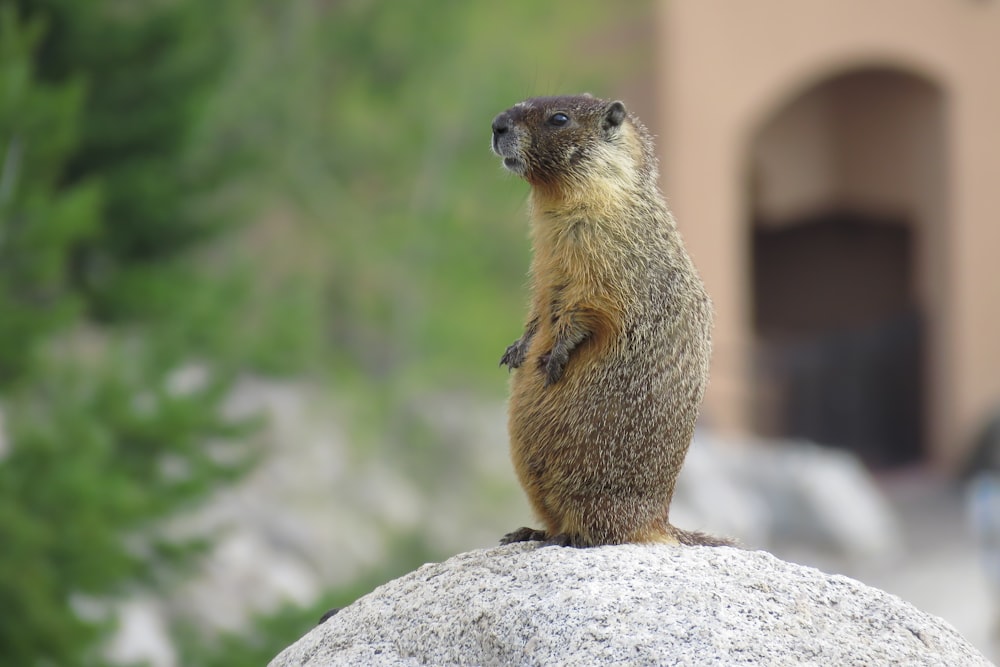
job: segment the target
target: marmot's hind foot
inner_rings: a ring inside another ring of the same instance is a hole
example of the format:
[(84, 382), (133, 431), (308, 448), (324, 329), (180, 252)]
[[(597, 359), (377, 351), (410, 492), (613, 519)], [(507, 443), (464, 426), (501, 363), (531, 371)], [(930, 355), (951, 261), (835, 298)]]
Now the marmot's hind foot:
[(545, 540), (544, 546), (555, 546), (579, 548), (588, 548), (596, 545), (584, 541), (580, 536), (566, 533), (560, 533)]
[(506, 545), (520, 542), (533, 541), (548, 541), (548, 535), (545, 530), (534, 529), (527, 527), (522, 527), (503, 536), (500, 540), (500, 545)]
[(688, 531), (671, 526), (671, 531), (680, 544), (687, 546), (702, 546), (717, 547), (722, 546), (739, 547), (739, 543), (734, 539), (723, 537), (719, 537), (698, 531)]

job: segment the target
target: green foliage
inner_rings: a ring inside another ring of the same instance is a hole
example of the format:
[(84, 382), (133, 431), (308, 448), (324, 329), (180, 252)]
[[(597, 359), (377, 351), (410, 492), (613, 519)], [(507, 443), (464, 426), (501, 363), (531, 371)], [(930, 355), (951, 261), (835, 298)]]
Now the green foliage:
[[(38, 350), (49, 334), (73, 322), (76, 303), (67, 274), (68, 259), (74, 244), (96, 228), (98, 207), (94, 187), (79, 187), (60, 192), (57, 187), (63, 163), (75, 140), (80, 96), (79, 85), (45, 86), (35, 81), (32, 58), (43, 29), (39, 21), (21, 25), (13, 7), (4, 4), (0, 9), (0, 148), (4, 155), (0, 177), (0, 310), (0, 389), (25, 383), (37, 364)], [(0, 605), (10, 613), (9, 621), (0, 625), (0, 654), (6, 662), (32, 664), (42, 652), (39, 642), (52, 642), (43, 650), (55, 659), (72, 659), (98, 636), (98, 628), (63, 610), (68, 602), (67, 591), (60, 586), (60, 562), (46, 556), (53, 542), (60, 538), (24, 503), (23, 489), (47, 489), (38, 477), (49, 467), (34, 465), (22, 470), (7, 458), (0, 466), (0, 543), (5, 544), (0, 560)], [(6, 432), (2, 435), (12, 442), (15, 438)]]
[(537, 3), (524, 0), (504, 4), (502, 11), (489, 4), (441, 0), (419, 3), (342, 2), (245, 3), (239, 16), (240, 52), (217, 113), (217, 134), (238, 146), (251, 145), (269, 157), (268, 180), (259, 190), (268, 191), (281, 216), (291, 218), (280, 239), (286, 256), (295, 257), (294, 265), (261, 246), (254, 257), (267, 271), (299, 277), (304, 311), (327, 315), (317, 324), (338, 364), (359, 366), (365, 376), (387, 384), (467, 382), (469, 377), (489, 378), (491, 386), (502, 387), (494, 374), (498, 356), (521, 329), (528, 250), (524, 202), (527, 187), (502, 172), (488, 148), (489, 122), (497, 112), (528, 95), (591, 89), (596, 93), (616, 58), (583, 58), (590, 34), (613, 9), (598, 1)]
[[(199, 500), (212, 485), (238, 476), (249, 462), (240, 451), (234, 452), (241, 464), (234, 466), (223, 442), (241, 432), (234, 426), (220, 423), (214, 411), (226, 383), (217, 381), (189, 393), (177, 393), (155, 383), (162, 378), (157, 361), (116, 350), (94, 367), (53, 367), (28, 391), (20, 392), (7, 402), (6, 434), (14, 448), (0, 466), (0, 496), (18, 501), (0, 506), (0, 542), (8, 546), (0, 557), (0, 605), (10, 614), (0, 628), (0, 655), (7, 664), (93, 664), (85, 657), (96, 649), (107, 625), (79, 617), (69, 605), (73, 600), (105, 599), (139, 584), (149, 585), (170, 576), (197, 551), (197, 542), (166, 541), (158, 532), (156, 522)], [(219, 444), (206, 447), (206, 438), (219, 438)], [(138, 395), (137, 387), (151, 387)]]
[[(400, 373), (422, 378), (449, 369), (454, 375), (467, 375), (471, 369), (495, 370), (496, 355), (520, 329), (524, 294), (516, 288), (523, 283), (527, 261), (527, 226), (520, 205), (526, 191), (518, 182), (504, 178), (488, 149), (489, 122), (495, 113), (527, 95), (553, 91), (533, 78), (563, 77), (572, 73), (562, 54), (572, 51), (570, 42), (595, 14), (595, 6), (575, 2), (572, 9), (524, 2), (506, 3), (501, 13), (478, 3), (438, 2), (436, 7), (358, 3), (347, 6), (330, 25), (329, 87), (337, 93), (329, 102), (326, 173), (337, 188), (329, 202), (331, 230), (339, 248), (330, 279), (343, 328), (350, 332), (352, 320), (381, 333), (373, 350), (368, 334), (341, 339), (376, 373), (398, 379)], [(555, 63), (556, 72), (540, 73), (547, 62)], [(577, 88), (589, 82), (566, 83)]]
[[(184, 569), (201, 545), (195, 540), (167, 540), (160, 523), (205, 497), (216, 485), (237, 478), (253, 461), (252, 452), (236, 444), (249, 426), (221, 418), (221, 403), (230, 389), (239, 345), (223, 339), (238, 319), (230, 296), (241, 289), (239, 276), (212, 276), (199, 269), (189, 250), (211, 235), (182, 214), (194, 203), (173, 173), (181, 173), (183, 136), (194, 119), (190, 108), (203, 93), (184, 72), (200, 72), (196, 59), (209, 56), (178, 41), (193, 26), (168, 20), (184, 3), (171, 3), (147, 14), (108, 21), (117, 3), (20, 3), (0, 2), (0, 417), (0, 610), (0, 663), (23, 665), (100, 665), (100, 646), (113, 624), (97, 610), (102, 603), (137, 586), (162, 586)], [(130, 79), (138, 80), (144, 57), (155, 60), (135, 100), (129, 100)], [(204, 377), (183, 383), (177, 374), (197, 361)], [(94, 262), (104, 267), (95, 280)]]
[(0, 314), (0, 388), (15, 383), (29, 371), (38, 346), (45, 336), (73, 319), (79, 303), (70, 286), (69, 261), (73, 247), (94, 234), (98, 223), (99, 189), (91, 182), (84, 181), (68, 188), (58, 188), (64, 160), (77, 142), (81, 87), (73, 82), (55, 86), (40, 84), (33, 78), (32, 55), (43, 31), (39, 20), (19, 28), (12, 6), (0, 6)]
[(47, 82), (79, 81), (87, 88), (81, 111), (79, 140), (68, 157), (61, 185), (70, 186), (99, 177), (103, 183), (105, 200), (97, 237), (76, 249), (73, 277), (92, 314), (106, 320), (170, 314), (177, 305), (177, 295), (198, 284), (175, 259), (215, 234), (224, 226), (219, 221), (203, 219), (192, 204), (208, 188), (216, 186), (219, 170), (195, 170), (185, 160), (190, 135), (204, 107), (206, 93), (219, 74), (226, 47), (214, 3), (94, 0), (19, 0), (22, 15), (44, 17), (48, 27), (38, 55), (38, 77)]

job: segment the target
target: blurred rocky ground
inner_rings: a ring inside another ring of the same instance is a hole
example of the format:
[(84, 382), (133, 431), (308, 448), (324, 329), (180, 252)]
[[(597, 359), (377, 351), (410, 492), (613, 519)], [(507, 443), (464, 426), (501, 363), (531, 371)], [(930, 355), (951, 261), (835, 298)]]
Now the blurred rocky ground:
[[(812, 566), (827, 572), (843, 574), (896, 595), (924, 611), (945, 619), (990, 659), (997, 660), (998, 589), (987, 577), (980, 545), (973, 535), (967, 509), (967, 490), (962, 483), (917, 467), (874, 476), (851, 454), (805, 442), (723, 441), (704, 433), (697, 436), (678, 487), (674, 513), (678, 525), (686, 525), (680, 514), (689, 511), (708, 528), (731, 529), (748, 547), (764, 549), (785, 560)], [(729, 507), (737, 510), (724, 516)]]
[[(240, 383), (228, 406), (234, 414), (265, 413), (269, 419), (260, 436), (264, 454), (261, 464), (239, 485), (219, 493), (209, 505), (170, 529), (213, 536), (218, 540), (200, 575), (167, 600), (136, 599), (121, 606), (122, 630), (111, 651), (118, 658), (147, 659), (156, 667), (171, 667), (177, 663), (167, 640), (168, 618), (182, 614), (209, 628), (237, 629), (253, 615), (272, 611), (289, 602), (313, 605), (329, 587), (343, 585), (386, 560), (399, 535), (419, 533), (444, 556), (495, 544), (501, 534), (532, 520), (508, 459), (505, 407), (467, 394), (414, 396), (394, 437), (421, 439), (415, 458), (404, 453), (407, 442), (358, 447), (344, 425), (351, 404), (306, 385), (247, 379)], [(962, 492), (955, 483), (916, 469), (875, 479), (852, 455), (804, 442), (731, 441), (701, 431), (691, 449), (672, 505), (672, 521), (679, 526), (738, 537), (747, 548), (768, 550), (782, 559), (853, 577), (899, 596), (922, 610), (944, 618), (991, 659), (994, 605), (964, 513)]]

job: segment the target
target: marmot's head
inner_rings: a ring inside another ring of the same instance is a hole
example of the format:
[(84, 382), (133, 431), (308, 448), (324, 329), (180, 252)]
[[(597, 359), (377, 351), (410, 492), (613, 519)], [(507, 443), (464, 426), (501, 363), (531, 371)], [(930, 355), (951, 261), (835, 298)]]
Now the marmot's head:
[(503, 161), (504, 167), (528, 181), (532, 186), (555, 190), (584, 188), (596, 180), (613, 180), (621, 183), (643, 181), (656, 170), (651, 141), (645, 129), (637, 119), (629, 114), (622, 102), (602, 100), (585, 94), (577, 96), (538, 97), (523, 101), (496, 116), (492, 124), (492, 149)]

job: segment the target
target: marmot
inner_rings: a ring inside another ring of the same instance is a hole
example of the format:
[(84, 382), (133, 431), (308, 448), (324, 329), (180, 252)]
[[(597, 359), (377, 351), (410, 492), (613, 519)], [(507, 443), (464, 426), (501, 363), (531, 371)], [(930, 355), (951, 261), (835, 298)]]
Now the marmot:
[(708, 378), (711, 347), (712, 305), (657, 185), (658, 169), (651, 135), (623, 103), (585, 95), (530, 98), (497, 115), (492, 123), (492, 148), (506, 168), (531, 184), (532, 302), (524, 334), (506, 350), (500, 363), (513, 371), (509, 404), (509, 427), (512, 459), (521, 484), (545, 530), (523, 528), (506, 535), (500, 543), (534, 540), (577, 547), (624, 543), (730, 544), (725, 540), (677, 529), (668, 522), (668, 510), (676, 479), (689, 446)]

